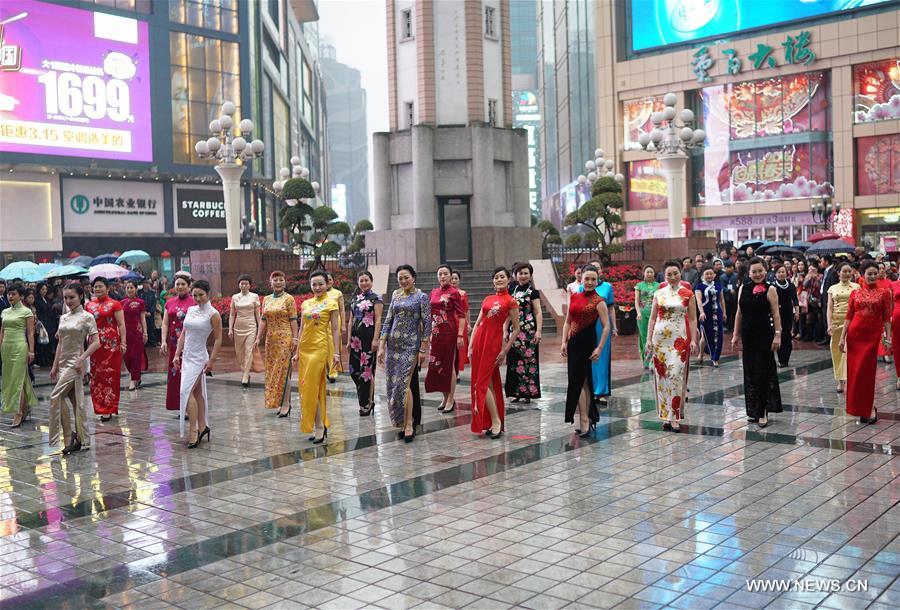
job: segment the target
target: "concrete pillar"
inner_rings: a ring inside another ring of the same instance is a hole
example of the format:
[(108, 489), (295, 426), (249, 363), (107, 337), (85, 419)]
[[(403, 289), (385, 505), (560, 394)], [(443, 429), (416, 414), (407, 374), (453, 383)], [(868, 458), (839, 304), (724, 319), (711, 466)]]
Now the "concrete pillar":
[(428, 125), (417, 125), (412, 127), (412, 141), (413, 205), (414, 227), (419, 228), (435, 228), (437, 224), (437, 204), (435, 196), (434, 175), (434, 130)]
[(528, 155), (527, 132), (522, 129), (517, 129), (512, 132), (513, 144), (512, 149), (512, 161), (510, 165), (511, 183), (510, 193), (514, 222), (515, 227), (531, 227), (531, 213), (529, 201), (528, 164)]
[(390, 133), (373, 133), (373, 175), (374, 197), (372, 222), (376, 230), (389, 230), (391, 226), (391, 213), (393, 200), (390, 155)]
[(471, 134), (472, 158), (472, 197), (470, 209), (471, 226), (491, 226), (495, 225), (494, 208), (499, 203), (494, 201), (494, 159), (492, 129), (488, 127), (474, 126), (469, 127)]
[(688, 215), (686, 200), (685, 169), (687, 158), (684, 153), (668, 155), (662, 155), (658, 157), (666, 176), (668, 197), (668, 212), (669, 238), (686, 237), (684, 224), (684, 220)]
[(241, 249), (240, 239), (242, 211), (243, 206), (241, 196), (240, 179), (245, 170), (245, 166), (232, 163), (215, 165), (215, 169), (220, 176), (222, 180), (226, 219), (227, 249)]

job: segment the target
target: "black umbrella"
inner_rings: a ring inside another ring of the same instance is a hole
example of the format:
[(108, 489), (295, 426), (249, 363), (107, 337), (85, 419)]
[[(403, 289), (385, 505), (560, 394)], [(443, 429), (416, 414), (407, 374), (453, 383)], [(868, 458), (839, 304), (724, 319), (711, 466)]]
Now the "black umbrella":
[(773, 248), (786, 247), (790, 247), (785, 242), (765, 241), (760, 246), (753, 248), (759, 253), (763, 253), (770, 254)]
[(812, 242), (804, 241), (798, 241), (793, 244), (793, 247), (804, 251), (808, 249), (813, 245)]
[(775, 256), (788, 256), (803, 255), (802, 251), (796, 248), (785, 245), (781, 246), (773, 246), (765, 249), (765, 254)]
[(826, 239), (813, 244), (806, 252), (806, 256), (815, 255), (837, 254), (840, 253), (854, 253), (855, 247), (846, 241), (839, 239)]

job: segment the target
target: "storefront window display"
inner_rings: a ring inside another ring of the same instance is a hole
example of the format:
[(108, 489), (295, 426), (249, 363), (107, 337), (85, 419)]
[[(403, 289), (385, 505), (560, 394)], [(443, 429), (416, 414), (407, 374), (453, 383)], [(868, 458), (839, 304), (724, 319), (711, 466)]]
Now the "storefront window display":
[(858, 226), (861, 239), (860, 244), (871, 250), (879, 250), (889, 253), (897, 252), (900, 239), (900, 208), (887, 208), (865, 209), (859, 211)]
[(870, 195), (896, 193), (900, 193), (900, 133), (880, 136), (864, 137), (856, 139), (857, 157), (857, 195)]
[(628, 190), (627, 209), (631, 211), (640, 210), (667, 209), (668, 203), (667, 183), (661, 164), (657, 159), (636, 161), (628, 163)]
[(663, 97), (652, 97), (644, 99), (627, 101), (623, 103), (623, 117), (624, 133), (623, 146), (625, 150), (640, 150), (641, 146), (638, 142), (638, 137), (641, 132), (650, 132), (654, 128), (650, 119), (652, 112), (664, 110)]
[(900, 58), (886, 60), (854, 66), (853, 70), (854, 92), (855, 96), (854, 105), (854, 123), (860, 123), (900, 118)]
[(699, 97), (701, 121), (707, 134), (707, 146), (693, 158), (694, 188), (698, 205), (718, 205), (750, 201), (816, 197), (832, 194), (831, 176), (832, 168), (828, 80), (826, 73), (816, 72), (704, 88)]

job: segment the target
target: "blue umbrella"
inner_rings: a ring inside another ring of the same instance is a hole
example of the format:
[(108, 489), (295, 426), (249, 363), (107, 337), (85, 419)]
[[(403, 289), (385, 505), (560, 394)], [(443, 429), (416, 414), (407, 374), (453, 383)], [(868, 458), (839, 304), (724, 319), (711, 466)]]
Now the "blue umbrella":
[(827, 239), (814, 243), (806, 252), (807, 255), (823, 255), (828, 254), (851, 253), (855, 252), (855, 247), (849, 243), (841, 239)]
[(793, 247), (802, 250), (806, 250), (810, 248), (813, 244), (811, 242), (805, 241), (798, 241), (794, 243)]
[(74, 277), (87, 274), (87, 269), (81, 266), (69, 264), (67, 265), (60, 266), (52, 270), (46, 275), (46, 279), (70, 277)]
[(6, 266), (0, 273), (0, 279), (9, 281), (17, 279), (29, 282), (36, 282), (44, 279), (44, 274), (40, 269), (37, 264), (29, 261), (16, 261)]
[(82, 267), (86, 269), (91, 266), (91, 263), (93, 259), (91, 256), (83, 255), (74, 258), (69, 261), (69, 265), (76, 265)]
[(125, 281), (130, 280), (137, 282), (141, 282), (145, 277), (136, 271), (132, 271), (118, 279), (121, 281)]
[(56, 263), (39, 263), (38, 266), (39, 269), (43, 275), (43, 278), (46, 278), (48, 273), (61, 266)]
[(761, 240), (749, 240), (742, 243), (738, 250), (745, 250), (751, 247), (755, 249), (767, 242)]
[(151, 260), (150, 254), (142, 250), (129, 250), (120, 255), (115, 261), (118, 264), (124, 261), (133, 266)]
[(758, 252), (763, 253), (768, 252), (772, 248), (789, 247), (789, 245), (783, 242), (771, 241), (766, 241), (753, 249)]
[(91, 267), (102, 264), (116, 264), (118, 256), (110, 253), (106, 253), (97, 256), (92, 259), (90, 263)]

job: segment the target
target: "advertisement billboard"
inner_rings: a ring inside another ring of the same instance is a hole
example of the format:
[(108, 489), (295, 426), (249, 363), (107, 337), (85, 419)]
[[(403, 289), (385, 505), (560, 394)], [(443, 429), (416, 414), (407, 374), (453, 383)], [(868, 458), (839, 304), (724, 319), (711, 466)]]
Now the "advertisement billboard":
[(162, 183), (154, 183), (66, 178), (62, 180), (63, 220), (65, 233), (102, 234), (134, 233), (139, 234), (164, 234), (164, 196)]
[(214, 187), (184, 186), (178, 185), (175, 189), (174, 201), (175, 211), (175, 227), (177, 232), (206, 233), (217, 233), (224, 234), (226, 229), (226, 215), (223, 189)]
[(804, 20), (890, 2), (894, 0), (817, 0), (795, 1), (739, 0), (630, 0), (630, 11), (632, 50), (641, 51), (673, 44), (686, 43), (798, 20)]
[(152, 138), (150, 104), (149, 32), (147, 23), (135, 19), (29, 0), (4, 0), (0, 5), (0, 151), (147, 162), (152, 162)]

